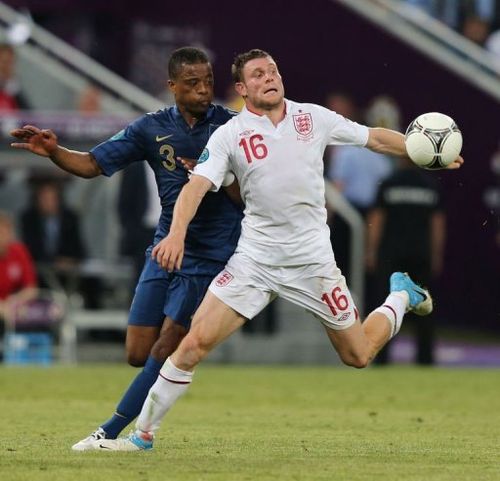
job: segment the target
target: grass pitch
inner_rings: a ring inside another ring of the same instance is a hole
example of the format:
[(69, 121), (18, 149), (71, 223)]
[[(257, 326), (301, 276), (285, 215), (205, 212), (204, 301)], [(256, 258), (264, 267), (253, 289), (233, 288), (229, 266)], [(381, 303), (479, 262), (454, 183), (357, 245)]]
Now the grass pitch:
[(235, 481), (318, 480), (333, 481), (384, 480), (427, 481), (500, 480), (500, 374), (498, 370), (457, 370), (402, 368), (376, 368), (360, 371), (328, 367), (231, 367), (207, 365), (199, 368), (191, 388), (166, 417), (153, 451), (140, 453), (72, 452), (70, 446), (93, 430), (113, 412), (116, 402), (136, 371), (125, 366), (94, 365), (82, 367), (25, 368), (0, 367), (0, 412), (3, 420), (0, 444), (0, 476), (3, 481), (70, 481), (74, 480), (133, 481)]

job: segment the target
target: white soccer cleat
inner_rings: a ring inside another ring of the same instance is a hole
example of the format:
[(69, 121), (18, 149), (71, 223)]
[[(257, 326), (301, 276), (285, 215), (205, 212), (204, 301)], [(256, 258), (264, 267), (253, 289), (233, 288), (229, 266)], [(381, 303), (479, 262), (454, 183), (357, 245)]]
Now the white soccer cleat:
[(105, 439), (93, 442), (98, 446), (95, 449), (113, 451), (140, 451), (151, 450), (153, 447), (153, 437), (147, 433), (138, 434), (137, 432), (130, 434), (127, 438)]
[(100, 426), (97, 430), (87, 437), (78, 442), (72, 446), (72, 450), (77, 451), (86, 451), (100, 449), (97, 445), (98, 441), (106, 439), (106, 433)]

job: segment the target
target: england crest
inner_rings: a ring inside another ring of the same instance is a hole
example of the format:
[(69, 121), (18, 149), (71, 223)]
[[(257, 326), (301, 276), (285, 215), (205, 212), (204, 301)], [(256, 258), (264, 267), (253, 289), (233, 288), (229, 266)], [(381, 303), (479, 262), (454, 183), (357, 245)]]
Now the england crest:
[(234, 277), (226, 270), (224, 270), (224, 271), (220, 273), (215, 282), (217, 287), (223, 287), (230, 283)]
[(302, 136), (307, 137), (312, 134), (313, 126), (313, 122), (312, 117), (310, 113), (304, 113), (306, 114), (293, 115), (294, 127), (298, 134)]

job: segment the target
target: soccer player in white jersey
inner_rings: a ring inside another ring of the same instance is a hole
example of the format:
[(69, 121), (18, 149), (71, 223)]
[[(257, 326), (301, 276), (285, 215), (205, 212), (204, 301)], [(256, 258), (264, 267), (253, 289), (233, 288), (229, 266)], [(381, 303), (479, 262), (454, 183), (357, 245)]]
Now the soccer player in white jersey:
[[(403, 134), (382, 128), (368, 129), (318, 105), (298, 103), (285, 99), (282, 79), (273, 57), (261, 50), (252, 50), (236, 57), (232, 70), (236, 90), (244, 98), (246, 106), (240, 114), (221, 127), (213, 134), (200, 158), (191, 178), (178, 197), (169, 234), (154, 249), (152, 254), (165, 270), (172, 271), (181, 267), (187, 228), (205, 194), (219, 189), (226, 177), (232, 173), (237, 177), (246, 207), (241, 236), (236, 251), (223, 270), (213, 281), (192, 322), (192, 329), (164, 365), (156, 382), (151, 389), (137, 421), (135, 433), (127, 438), (100, 441), (111, 450), (143, 450), (152, 448), (154, 434), (159, 428), (161, 419), (173, 404), (188, 388), (196, 365), (219, 343), (259, 312), (277, 296), (303, 307), (321, 321), (332, 344), (345, 364), (359, 368), (367, 366), (386, 342), (398, 332), (404, 315), (410, 309), (423, 316), (432, 310), (432, 301), (428, 291), (415, 284), (405, 273), (393, 273), (390, 282), (390, 295), (362, 324), (344, 279), (336, 265), (326, 222), (323, 171), (323, 151), (328, 144), (359, 145), (381, 153), (403, 157), (407, 156)], [(459, 157), (448, 168), (455, 169), (461, 166), (463, 159)]]

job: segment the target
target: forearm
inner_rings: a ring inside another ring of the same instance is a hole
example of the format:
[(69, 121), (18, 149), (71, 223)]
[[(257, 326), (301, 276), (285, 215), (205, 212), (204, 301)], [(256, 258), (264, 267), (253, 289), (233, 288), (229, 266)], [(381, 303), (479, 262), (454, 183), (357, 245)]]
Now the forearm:
[(192, 176), (191, 180), (183, 187), (174, 207), (172, 223), (170, 229), (170, 234), (180, 236), (184, 239), (189, 224), (195, 215), (200, 204), (203, 198), (210, 188), (211, 184), (209, 180), (200, 176)]
[(102, 170), (93, 156), (88, 152), (82, 152), (70, 150), (61, 146), (57, 146), (57, 148), (51, 153), (50, 158), (54, 164), (69, 173), (85, 178), (92, 178), (102, 174)]
[(376, 152), (399, 157), (408, 157), (405, 144), (405, 138), (403, 134), (393, 130), (382, 128), (370, 128), (369, 138), (366, 147)]

